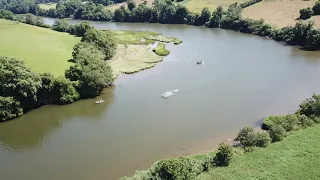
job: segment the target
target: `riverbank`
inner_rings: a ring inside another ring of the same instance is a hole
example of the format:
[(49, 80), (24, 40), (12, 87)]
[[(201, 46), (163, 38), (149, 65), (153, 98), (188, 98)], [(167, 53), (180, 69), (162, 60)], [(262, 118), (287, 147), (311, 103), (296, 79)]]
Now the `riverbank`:
[(272, 177), (272, 179), (292, 179), (297, 180), (305, 178), (308, 179), (315, 179), (320, 176), (317, 168), (320, 164), (320, 153), (318, 150), (320, 147), (320, 118), (318, 112), (319, 108), (317, 104), (319, 103), (320, 95), (314, 95), (302, 103), (296, 113), (282, 116), (270, 116), (265, 118), (261, 127), (264, 131), (259, 130), (257, 131), (247, 126), (241, 129), (234, 140), (228, 139), (229, 142), (222, 142), (217, 150), (204, 154), (198, 154), (183, 156), (177, 158), (165, 159), (155, 162), (148, 170), (142, 171), (137, 171), (134, 176), (130, 178), (127, 177), (119, 178), (123, 180), (150, 179), (165, 179), (169, 180), (184, 179), (195, 179), (200, 180), (219, 179), (263, 179)]

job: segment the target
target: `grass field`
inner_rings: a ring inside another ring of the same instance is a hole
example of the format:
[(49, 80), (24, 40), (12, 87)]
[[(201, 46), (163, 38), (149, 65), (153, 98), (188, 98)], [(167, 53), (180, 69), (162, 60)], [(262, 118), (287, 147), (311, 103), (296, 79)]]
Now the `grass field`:
[(201, 12), (203, 8), (207, 7), (212, 11), (214, 11), (219, 5), (223, 7), (224, 8), (228, 8), (229, 5), (236, 2), (240, 3), (245, 2), (248, 0), (185, 0), (185, 2), (180, 3), (187, 7), (190, 11), (195, 12)]
[(73, 36), (71, 36), (66, 33), (62, 33), (47, 29), (29, 25), (20, 23), (16, 23), (12, 21), (4, 20), (0, 19), (0, 56), (4, 56), (13, 57), (25, 61), (26, 65), (36, 72), (41, 73), (46, 72), (50, 72), (56, 76), (64, 74), (65, 69), (66, 69), (71, 65), (66, 61), (71, 58), (71, 53), (74, 45), (80, 41), (80, 39)]
[(57, 4), (55, 3), (46, 3), (44, 4), (39, 4), (39, 7), (42, 9), (48, 10), (51, 9), (55, 9)]
[(316, 0), (307, 0), (309, 1), (301, 0), (263, 0), (262, 2), (255, 4), (244, 9), (243, 13), (243, 17), (252, 19), (256, 19), (259, 20), (260, 18), (264, 19), (266, 23), (270, 24), (277, 27), (283, 27), (293, 25), (298, 21), (296, 20), (299, 16), (299, 11), (304, 8), (311, 7), (313, 6)]
[[(36, 72), (40, 73), (49, 72), (56, 76), (63, 75), (65, 71), (71, 64), (67, 60), (71, 58), (73, 46), (80, 41), (80, 38), (72, 36), (66, 33), (57, 32), (52, 30), (15, 22), (0, 19), (0, 56), (14, 57), (25, 61), (26, 65)], [(158, 62), (162, 61), (162, 58), (154, 53), (150, 44), (159, 41), (178, 43), (182, 41), (172, 37), (167, 37), (153, 32), (145, 31), (109, 31), (115, 39), (118, 46), (116, 54), (109, 62), (116, 75), (123, 73), (129, 74), (153, 67)]]
[(299, 180), (303, 179), (314, 180), (319, 179), (320, 175), (319, 166), (320, 168), (320, 124), (307, 129), (296, 132), (289, 136), (283, 141), (270, 145), (269, 147), (240, 156), (235, 157), (228, 167), (216, 168), (204, 174), (201, 175), (196, 179), (201, 180), (210, 180), (214, 179), (219, 180), (239, 180), (248, 179), (283, 180), (287, 179), (294, 180)]

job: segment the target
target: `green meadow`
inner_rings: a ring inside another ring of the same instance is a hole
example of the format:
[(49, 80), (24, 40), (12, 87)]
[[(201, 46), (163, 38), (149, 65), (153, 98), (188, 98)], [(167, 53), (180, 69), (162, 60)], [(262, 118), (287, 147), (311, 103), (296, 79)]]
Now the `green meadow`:
[(64, 75), (65, 70), (71, 65), (67, 60), (71, 58), (73, 46), (79, 42), (80, 38), (72, 36), (66, 33), (57, 32), (49, 29), (38, 27), (6, 20), (0, 19), (0, 56), (13, 57), (25, 61), (26, 65), (34, 71), (39, 73), (50, 72), (55, 76)]
[(306, 129), (294, 132), (282, 141), (270, 145), (269, 147), (245, 154), (244, 155), (236, 156), (228, 167), (221, 167), (213, 169), (207, 173), (199, 175), (197, 180), (225, 180), (229, 179), (236, 180), (242, 180), (246, 179), (251, 180), (255, 179), (264, 180), (283, 180), (287, 179), (294, 180), (308, 179), (309, 180), (314, 179), (319, 179), (320, 175), (319, 166), (320, 168), (320, 125), (315, 125), (314, 127), (310, 127)]
[[(80, 38), (64, 33), (54, 31), (50, 29), (43, 28), (16, 22), (0, 19), (0, 50), (0, 56), (13, 57), (25, 61), (26, 65), (34, 71), (39, 73), (50, 72), (55, 76), (64, 75), (65, 70), (72, 64), (67, 61), (72, 57), (72, 52), (74, 45), (80, 41)], [(130, 74), (153, 67), (158, 62), (164, 60), (149, 49), (152, 47), (149, 45), (157, 41), (161, 41), (169, 43), (181, 43), (182, 41), (176, 38), (170, 37), (166, 37), (157, 33), (146, 31), (113, 31), (109, 30), (107, 31), (112, 34), (118, 46), (115, 56), (108, 62), (111, 66), (116, 76), (122, 73)]]

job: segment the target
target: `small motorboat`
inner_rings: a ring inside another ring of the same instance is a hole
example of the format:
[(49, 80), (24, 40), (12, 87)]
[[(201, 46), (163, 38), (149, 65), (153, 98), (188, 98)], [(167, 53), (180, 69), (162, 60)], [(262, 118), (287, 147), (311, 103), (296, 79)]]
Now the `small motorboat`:
[(100, 104), (104, 103), (104, 100), (100, 99), (101, 100), (98, 100), (94, 103), (96, 104)]
[(203, 64), (205, 62), (202, 61), (198, 61), (197, 64)]
[(165, 97), (169, 97), (174, 93), (172, 91), (168, 91), (164, 93), (163, 92), (162, 97), (167, 98)]
[(191, 58), (189, 58), (189, 61), (191, 61)]

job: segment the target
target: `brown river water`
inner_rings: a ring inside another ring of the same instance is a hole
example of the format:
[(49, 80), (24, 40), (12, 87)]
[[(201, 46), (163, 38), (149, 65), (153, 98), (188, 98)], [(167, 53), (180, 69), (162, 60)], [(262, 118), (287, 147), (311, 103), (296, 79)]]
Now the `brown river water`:
[[(149, 30), (180, 38), (184, 42), (179, 45), (168, 45), (171, 54), (153, 68), (131, 75), (122, 75), (116, 80), (114, 88), (107, 89), (100, 97), (105, 100), (105, 104), (95, 105), (96, 99), (82, 100), (66, 106), (46, 106), (35, 110), (15, 120), (0, 124), (0, 180), (113, 180), (126, 175), (130, 176), (138, 169), (146, 169), (157, 160), (187, 154), (213, 150), (220, 142), (232, 137), (244, 126), (257, 126), (257, 122), (269, 115), (277, 115), (294, 112), (304, 99), (320, 91), (320, 53), (303, 51), (295, 47), (289, 47), (267, 39), (230, 31), (181, 25), (136, 24), (101, 22), (91, 22), (95, 27), (101, 29), (114, 29)], [(179, 89), (174, 95), (167, 99), (160, 98), (163, 91)], [(54, 19), (44, 19), (48, 24), (52, 24)], [(198, 60), (203, 60), (205, 64), (195, 65)], [(75, 24), (80, 21), (70, 21)]]

